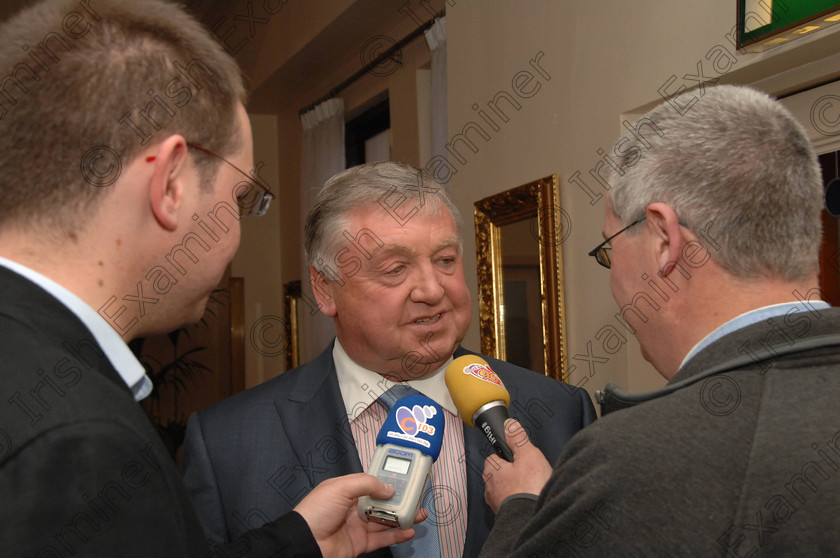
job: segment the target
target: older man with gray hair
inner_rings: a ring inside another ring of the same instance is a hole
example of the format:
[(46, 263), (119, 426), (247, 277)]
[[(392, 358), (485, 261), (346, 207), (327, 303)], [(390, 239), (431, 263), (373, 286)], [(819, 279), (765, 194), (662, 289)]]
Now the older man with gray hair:
[[(625, 319), (634, 328), (645, 356), (669, 382), (663, 390), (630, 396), (609, 385), (601, 398), (604, 413), (615, 410), (572, 439), (553, 469), (511, 421), (508, 435), (516, 440), (514, 464), (490, 458), (486, 464), (493, 474), (487, 485), (486, 499), (497, 512), (496, 525), (481, 556), (824, 556), (836, 554), (840, 541), (836, 523), (840, 510), (840, 413), (835, 405), (840, 393), (840, 312), (818, 299), (820, 220), (823, 193), (818, 163), (804, 131), (783, 106), (763, 93), (745, 87), (721, 86), (712, 88), (682, 116), (664, 104), (646, 115), (651, 148), (644, 152), (630, 152), (618, 165), (605, 209), (604, 241), (589, 254), (611, 272), (611, 289)], [(523, 493), (540, 494), (536, 501), (508, 495)]]
[[(185, 445), (185, 480), (211, 536), (218, 542), (246, 527), (248, 517), (264, 522), (289, 509), (323, 479), (366, 470), (387, 411), (380, 397), (395, 385), (406, 385), (439, 403), (445, 414), (445, 435), (441, 454), (434, 466), (426, 504), (431, 514), (411, 544), (398, 544), (375, 555), (454, 558), (477, 556), (493, 522), (493, 514), (483, 499), (482, 463), (492, 448), (478, 429), (464, 426), (444, 382), (444, 371), (453, 358), (468, 353), (460, 346), (471, 317), (471, 297), (463, 276), (461, 220), (446, 191), (426, 173), (402, 163), (382, 162), (354, 167), (333, 177), (325, 185), (306, 220), (305, 241), (312, 287), (321, 312), (334, 320), (337, 336), (319, 357), (293, 370), (191, 417)], [(566, 441), (594, 419), (594, 410), (586, 392), (517, 366), (486, 358), (511, 393), (511, 412), (528, 428), (536, 444), (551, 458), (558, 456)]]

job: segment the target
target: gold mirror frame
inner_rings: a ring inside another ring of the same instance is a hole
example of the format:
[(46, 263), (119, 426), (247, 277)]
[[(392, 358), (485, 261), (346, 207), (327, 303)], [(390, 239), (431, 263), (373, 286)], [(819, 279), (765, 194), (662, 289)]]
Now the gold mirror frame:
[(298, 309), (302, 292), (300, 280), (295, 280), (284, 284), (285, 310), (285, 333), (288, 344), (288, 348), (286, 352), (286, 372), (300, 365), (300, 349)]
[(564, 215), (560, 208), (558, 175), (552, 175), (482, 199), (474, 203), (481, 347), (482, 353), (502, 360), (506, 360), (505, 325), (500, 310), (504, 304), (501, 244), (501, 226), (529, 219), (536, 219), (535, 242), (539, 242), (540, 278), (543, 342), (546, 367), (545, 374), (561, 381), (566, 381), (567, 357), (562, 257), (563, 221)]

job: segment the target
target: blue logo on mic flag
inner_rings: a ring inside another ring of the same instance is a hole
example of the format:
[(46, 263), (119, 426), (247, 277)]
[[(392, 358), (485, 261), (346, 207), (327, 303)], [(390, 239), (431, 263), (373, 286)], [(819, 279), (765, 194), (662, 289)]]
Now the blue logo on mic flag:
[[(427, 419), (432, 418), (438, 413), (434, 406), (426, 405), (422, 407), (419, 405), (415, 405), (410, 409), (404, 405), (397, 408), (396, 415), (397, 423), (402, 432), (408, 436), (412, 437), (416, 437), (418, 433), (423, 432), (433, 436), (435, 432), (435, 427), (427, 423)], [(419, 443), (426, 445), (423, 440), (419, 440)]]
[(434, 401), (427, 397), (417, 394), (413, 394), (399, 399), (393, 406), (377, 437), (377, 445), (392, 444), (416, 449), (437, 459), (442, 444), (445, 421), (442, 410)]

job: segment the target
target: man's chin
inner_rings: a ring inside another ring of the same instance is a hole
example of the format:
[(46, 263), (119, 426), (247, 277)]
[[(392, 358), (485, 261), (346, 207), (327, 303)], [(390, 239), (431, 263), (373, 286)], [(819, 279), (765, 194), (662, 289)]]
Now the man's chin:
[(422, 354), (423, 362), (431, 364), (438, 362), (445, 362), (454, 352), (460, 343), (460, 339), (450, 333), (449, 335), (428, 336), (418, 341), (416, 350)]

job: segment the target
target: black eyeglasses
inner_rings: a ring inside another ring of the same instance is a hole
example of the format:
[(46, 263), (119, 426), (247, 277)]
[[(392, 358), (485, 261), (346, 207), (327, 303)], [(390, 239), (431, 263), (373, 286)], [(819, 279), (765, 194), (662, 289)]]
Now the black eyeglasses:
[(594, 257), (599, 264), (608, 269), (611, 267), (611, 246), (608, 245), (610, 241), (622, 233), (644, 220), (647, 216), (643, 215), (642, 216), (617, 232), (588, 253), (588, 255)]
[(223, 157), (210, 150), (193, 143), (187, 142), (188, 147), (202, 152), (211, 156), (219, 159), (237, 171), (245, 177), (249, 183), (254, 184), (259, 187), (257, 197), (253, 200), (246, 200), (243, 195), (238, 195), (236, 199), (238, 205), (240, 209), (240, 214), (245, 216), (256, 217), (264, 215), (267, 211), (271, 202), (275, 197), (273, 193), (264, 185), (259, 181), (258, 172), (261, 165), (260, 163), (250, 175)]

